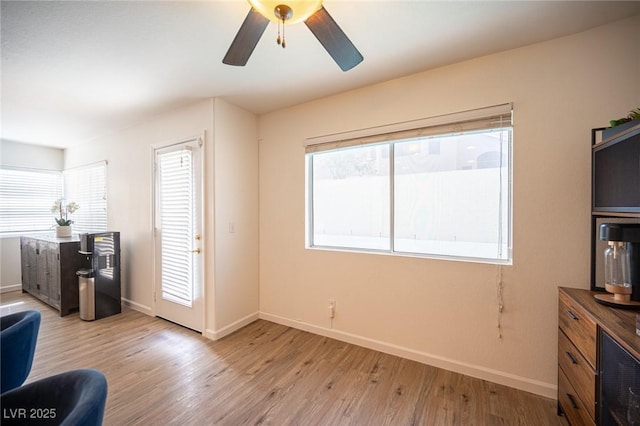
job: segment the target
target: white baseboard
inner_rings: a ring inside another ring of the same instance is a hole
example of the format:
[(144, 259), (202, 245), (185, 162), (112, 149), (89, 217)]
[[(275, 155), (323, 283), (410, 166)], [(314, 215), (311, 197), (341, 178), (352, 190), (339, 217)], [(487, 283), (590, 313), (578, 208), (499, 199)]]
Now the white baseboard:
[(259, 319), (259, 313), (255, 312), (240, 319), (229, 325), (217, 330), (206, 329), (203, 334), (206, 337), (213, 340), (217, 340), (222, 338), (234, 332)]
[(496, 383), (553, 399), (557, 399), (557, 385), (538, 381), (492, 369), (462, 362), (380, 341), (340, 331), (326, 328), (266, 313), (260, 311), (259, 318), (305, 331), (386, 353), (447, 370)]
[(22, 285), (20, 284), (16, 284), (12, 285), (9, 285), (0, 287), (0, 293), (6, 293), (15, 291), (19, 291), (22, 289)]
[(134, 310), (150, 316), (153, 316), (153, 312), (152, 308), (130, 300), (129, 299), (121, 298), (121, 301), (123, 305), (124, 306)]

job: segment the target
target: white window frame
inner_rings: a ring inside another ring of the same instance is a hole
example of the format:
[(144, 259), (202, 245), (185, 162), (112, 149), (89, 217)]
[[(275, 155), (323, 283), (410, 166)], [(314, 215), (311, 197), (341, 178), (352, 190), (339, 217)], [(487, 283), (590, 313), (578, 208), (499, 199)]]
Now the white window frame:
[[(495, 264), (513, 264), (512, 237), (512, 215), (513, 207), (512, 196), (513, 106), (509, 103), (423, 119), (307, 139), (304, 143), (306, 154), (305, 158), (306, 180), (305, 202), (306, 206), (306, 221), (305, 248), (312, 249), (363, 252), (404, 256), (433, 258)], [(507, 188), (502, 188), (501, 196), (508, 197), (507, 203), (508, 217), (503, 217), (499, 220), (506, 221), (507, 233), (501, 237), (506, 244), (507, 252), (499, 254), (494, 257), (483, 257), (449, 254), (414, 253), (396, 251), (394, 247), (394, 183), (393, 158), (394, 144), (417, 138), (434, 137), (483, 131), (492, 129), (508, 129), (509, 139), (507, 145)], [(390, 250), (376, 250), (361, 248), (326, 246), (316, 245), (313, 240), (314, 234), (312, 164), (314, 154), (365, 145), (388, 144), (391, 152), (389, 156), (390, 180), (390, 246)]]

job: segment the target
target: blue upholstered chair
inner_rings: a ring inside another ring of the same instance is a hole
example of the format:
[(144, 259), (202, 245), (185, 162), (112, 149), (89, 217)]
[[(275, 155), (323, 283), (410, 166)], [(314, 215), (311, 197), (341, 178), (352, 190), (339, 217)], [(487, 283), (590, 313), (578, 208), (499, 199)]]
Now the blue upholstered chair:
[(75, 370), (52, 376), (30, 383), (2, 394), (0, 400), (3, 412), (2, 422), (3, 426), (23, 424), (34, 425), (87, 426), (97, 426), (102, 425), (107, 394), (107, 382), (105, 377), (101, 372), (91, 369)]
[(0, 351), (1, 355), (0, 362), (0, 393), (19, 387), (24, 383), (28, 376), (32, 366), (41, 318), (40, 312), (36, 311), (24, 311), (2, 316), (0, 319)]

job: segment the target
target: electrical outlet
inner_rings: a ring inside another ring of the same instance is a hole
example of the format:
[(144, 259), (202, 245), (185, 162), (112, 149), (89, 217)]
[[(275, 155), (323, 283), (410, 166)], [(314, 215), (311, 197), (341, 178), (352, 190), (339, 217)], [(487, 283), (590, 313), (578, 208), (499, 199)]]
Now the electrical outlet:
[(329, 307), (328, 305), (329, 311), (329, 316), (330, 318), (334, 318), (335, 314), (336, 301), (332, 299), (329, 299), (328, 301), (329, 303)]

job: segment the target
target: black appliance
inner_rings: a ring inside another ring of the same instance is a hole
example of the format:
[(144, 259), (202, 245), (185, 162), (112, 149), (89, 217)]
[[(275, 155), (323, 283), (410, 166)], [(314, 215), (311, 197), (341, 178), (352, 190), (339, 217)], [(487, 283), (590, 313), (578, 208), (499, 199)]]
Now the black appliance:
[(80, 249), (79, 253), (83, 256), (82, 267), (77, 273), (79, 280), (80, 318), (84, 320), (94, 320), (121, 313), (121, 282), (120, 259), (120, 232), (102, 232), (80, 234)]
[(592, 150), (592, 212), (607, 212), (640, 213), (640, 191), (638, 185), (640, 181), (640, 121), (627, 123), (629, 128), (621, 129), (616, 128), (610, 129), (604, 129), (602, 134), (603, 140), (599, 143), (594, 143)]

